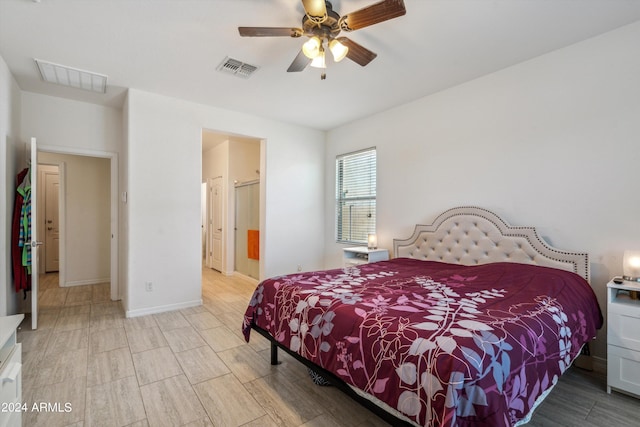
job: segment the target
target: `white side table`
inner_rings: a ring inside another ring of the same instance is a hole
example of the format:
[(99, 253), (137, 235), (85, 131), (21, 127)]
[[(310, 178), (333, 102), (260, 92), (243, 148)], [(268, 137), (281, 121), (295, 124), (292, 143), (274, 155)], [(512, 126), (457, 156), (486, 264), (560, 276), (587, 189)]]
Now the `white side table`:
[(345, 267), (365, 264), (373, 262), (388, 260), (389, 258), (389, 253), (387, 249), (370, 249), (366, 247), (352, 247), (343, 249), (343, 263)]
[(620, 280), (611, 280), (607, 285), (607, 301), (608, 317), (607, 340), (607, 392), (610, 393), (612, 388), (640, 397), (640, 283)]
[(22, 390), (21, 373), (22, 367), (21, 360), (22, 348), (21, 343), (17, 343), (16, 330), (24, 318), (24, 314), (0, 317), (0, 402), (3, 406), (0, 412), (0, 427), (20, 427), (22, 423)]

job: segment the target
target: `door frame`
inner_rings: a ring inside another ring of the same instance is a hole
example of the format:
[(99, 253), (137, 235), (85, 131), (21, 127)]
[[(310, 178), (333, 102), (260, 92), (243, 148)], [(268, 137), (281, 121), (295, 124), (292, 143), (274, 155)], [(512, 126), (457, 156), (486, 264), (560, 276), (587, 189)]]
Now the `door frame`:
[[(110, 160), (110, 218), (111, 228), (110, 255), (110, 294), (111, 300), (120, 300), (125, 290), (120, 289), (119, 272), (119, 251), (118, 247), (119, 227), (119, 210), (118, 163), (118, 153), (114, 152), (73, 148), (38, 144), (38, 152), (44, 152), (102, 158), (106, 158)], [(66, 272), (66, 239), (61, 239), (60, 252), (60, 282), (64, 279), (63, 271)], [(61, 220), (60, 229), (61, 234), (66, 232), (66, 227)], [(63, 176), (61, 173), (61, 188), (66, 187), (66, 182), (63, 182)], [(60, 202), (62, 206), (63, 199), (61, 194)]]
[[(262, 137), (236, 133), (218, 129), (203, 127), (201, 129), (201, 147), (202, 145), (204, 132), (222, 135), (228, 138), (236, 137), (245, 139), (247, 138), (255, 140), (259, 143), (259, 159), (258, 178), (260, 182), (260, 233), (259, 252), (260, 256), (259, 265), (259, 275), (260, 279), (264, 279), (266, 270), (265, 265), (268, 255), (266, 250), (267, 232), (266, 206), (267, 200), (266, 174), (267, 168), (267, 140)], [(234, 201), (235, 195), (235, 191), (229, 190), (234, 186), (229, 180), (231, 175), (227, 164), (222, 168), (224, 177), (223, 182), (223, 228), (222, 257), (223, 262), (221, 273), (227, 276), (234, 274), (235, 250), (235, 233), (227, 232), (233, 230), (234, 225), (235, 205)], [(200, 158), (201, 175), (202, 177), (203, 152), (201, 149)]]

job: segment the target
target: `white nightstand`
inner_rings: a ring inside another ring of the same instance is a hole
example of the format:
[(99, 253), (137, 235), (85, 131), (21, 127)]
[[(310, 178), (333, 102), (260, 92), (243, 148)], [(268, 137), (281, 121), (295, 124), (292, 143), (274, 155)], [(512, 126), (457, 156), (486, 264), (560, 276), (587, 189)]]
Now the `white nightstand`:
[(640, 283), (627, 281), (616, 283), (612, 280), (607, 285), (607, 307), (608, 311), (607, 348), (607, 392), (610, 393), (612, 388), (621, 391), (640, 396), (640, 299), (633, 299), (633, 291), (640, 298)]
[(0, 317), (0, 402), (4, 405), (0, 409), (0, 426), (5, 427), (19, 427), (22, 423), (22, 382), (21, 378), (22, 366), (22, 344), (17, 342), (17, 337), (16, 330), (24, 318), (24, 314), (3, 317)]
[(369, 249), (366, 247), (352, 247), (343, 249), (343, 263), (345, 267), (370, 263), (373, 262), (388, 260), (389, 258), (389, 253), (387, 249)]

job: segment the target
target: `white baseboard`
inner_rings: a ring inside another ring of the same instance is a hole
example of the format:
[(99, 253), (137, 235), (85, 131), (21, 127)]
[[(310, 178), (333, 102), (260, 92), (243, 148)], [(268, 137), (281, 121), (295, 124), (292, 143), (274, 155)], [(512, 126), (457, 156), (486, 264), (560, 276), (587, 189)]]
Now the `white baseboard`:
[(190, 301), (179, 303), (145, 308), (132, 310), (127, 310), (125, 314), (126, 318), (137, 317), (152, 314), (156, 314), (181, 309), (199, 306), (203, 304), (202, 298), (197, 300)]
[(64, 284), (60, 284), (60, 287), (69, 287), (87, 285), (92, 285), (106, 283), (110, 283), (110, 280), (111, 281), (109, 277), (105, 278), (101, 278), (91, 279), (76, 281), (68, 281)]

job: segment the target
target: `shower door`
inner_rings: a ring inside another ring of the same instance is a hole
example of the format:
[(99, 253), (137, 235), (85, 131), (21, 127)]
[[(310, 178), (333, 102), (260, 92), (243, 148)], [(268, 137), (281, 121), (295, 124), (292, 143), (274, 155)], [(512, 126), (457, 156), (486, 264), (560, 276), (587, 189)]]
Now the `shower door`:
[(259, 279), (259, 204), (260, 198), (259, 185), (259, 181), (251, 181), (251, 182), (236, 184), (235, 191), (235, 271), (252, 278)]

